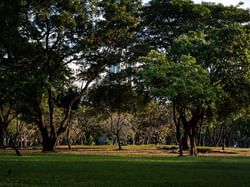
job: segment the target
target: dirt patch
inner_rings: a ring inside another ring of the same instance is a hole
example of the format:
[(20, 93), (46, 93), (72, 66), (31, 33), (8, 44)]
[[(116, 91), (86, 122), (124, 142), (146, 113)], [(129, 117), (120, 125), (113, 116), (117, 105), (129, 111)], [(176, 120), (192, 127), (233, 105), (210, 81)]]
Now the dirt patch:
[[(142, 148), (138, 149), (138, 147), (134, 148), (126, 148), (126, 146), (121, 150), (119, 150), (115, 148), (95, 148), (77, 147), (72, 146), (72, 148), (70, 151), (67, 147), (59, 146), (56, 151), (56, 153), (69, 154), (90, 155), (124, 155), (124, 156), (128, 155), (135, 156), (178, 156), (178, 150), (175, 146), (169, 147), (165, 147), (157, 146), (149, 148)], [(205, 148), (199, 148), (197, 149), (199, 157), (200, 156), (250, 156), (250, 149), (230, 148), (229, 148), (225, 150), (224, 151), (219, 148), (207, 148), (203, 147)], [(41, 153), (42, 149), (38, 147), (39, 148), (32, 149), (34, 148), (30, 148), (20, 149), (21, 153), (26, 154)], [(14, 152), (9, 148), (5, 149), (0, 150), (0, 153), (5, 153), (9, 154)], [(189, 155), (189, 151), (184, 151), (184, 155)]]

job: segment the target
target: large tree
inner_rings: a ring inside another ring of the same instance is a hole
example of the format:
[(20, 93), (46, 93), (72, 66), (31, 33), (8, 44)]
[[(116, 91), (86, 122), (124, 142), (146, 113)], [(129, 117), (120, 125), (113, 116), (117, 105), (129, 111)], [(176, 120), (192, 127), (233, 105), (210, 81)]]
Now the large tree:
[[(35, 66), (36, 74), (32, 73), (33, 76), (26, 88), (28, 90), (30, 86), (30, 92), (25, 94), (26, 98), (23, 102), (27, 103), (28, 107), (22, 107), (22, 112), (31, 118), (38, 126), (42, 135), (43, 145), (43, 151), (51, 151), (55, 149), (56, 142), (58, 138), (66, 129), (72, 109), (73, 104), (80, 99), (80, 94), (75, 94), (64, 106), (60, 111), (60, 118), (55, 115), (59, 113), (56, 110), (57, 106), (61, 107), (57, 102), (58, 95), (63, 92), (65, 88), (69, 87), (69, 83), (73, 76), (71, 71), (68, 66), (70, 64), (83, 59), (84, 44), (85, 46), (92, 27), (90, 16), (92, 1), (55, 1), (42, 2), (36, 1), (22, 1), (23, 11), (21, 15), (23, 22), (19, 29), (20, 35), (37, 48), (38, 52), (33, 57), (28, 60), (30, 66)], [(87, 84), (93, 80), (87, 80)], [(47, 111), (49, 115), (45, 115)]]
[(20, 1), (12, 0), (14, 1), (3, 1), (0, 6), (0, 28), (1, 26), (0, 35), (0, 79), (1, 83), (0, 88), (0, 108), (1, 112), (0, 119), (0, 147), (4, 146), (3, 145), (4, 134), (8, 136), (11, 140), (11, 144), (16, 150), (19, 155), (18, 151), (16, 148), (15, 142), (10, 135), (8, 131), (8, 127), (11, 122), (15, 119), (19, 112), (18, 113), (17, 109), (20, 105), (24, 95), (25, 95), (25, 86), (28, 80), (31, 75), (32, 67), (28, 66), (27, 59), (32, 58), (36, 53), (36, 47), (35, 47), (28, 43), (28, 41), (19, 33), (19, 29), (23, 22), (21, 15), (23, 11), (22, 6)]
[[(184, 59), (194, 61), (198, 66), (209, 74), (209, 80), (212, 87), (220, 86), (223, 92), (227, 92), (227, 98), (223, 96), (223, 100), (217, 100), (216, 105), (220, 105), (222, 110), (226, 107), (226, 103), (232, 106), (236, 98), (230, 96), (236, 95), (244, 97), (236, 97), (246, 101), (246, 88), (248, 87), (244, 78), (247, 71), (247, 61), (248, 41), (247, 26), (240, 26), (240, 24), (246, 25), (249, 21), (250, 16), (249, 11), (234, 6), (226, 7), (221, 4), (217, 5), (211, 3), (195, 4), (191, 1), (185, 0), (172, 0), (166, 1), (157, 0), (150, 1), (148, 5), (144, 7), (142, 17), (142, 25), (141, 38), (150, 48), (163, 52), (167, 55), (168, 59), (172, 59), (174, 62), (179, 63)], [(176, 120), (176, 124), (181, 121), (184, 125), (190, 118), (186, 119), (182, 117), (182, 120)], [(190, 134), (187, 127), (191, 125), (185, 125), (184, 135)], [(206, 110), (192, 110), (195, 111), (203, 111), (199, 118), (204, 117)], [(183, 74), (190, 72), (188, 70), (180, 75), (180, 79)], [(185, 142), (187, 136), (183, 137)], [(237, 106), (242, 106), (239, 102)], [(181, 67), (178, 71), (182, 72)], [(230, 74), (230, 80), (228, 77)]]
[(193, 148), (195, 143), (195, 138), (197, 133), (198, 125), (201, 124), (208, 111), (212, 112), (226, 123), (231, 115), (239, 112), (241, 108), (249, 106), (249, 81), (247, 77), (249, 70), (249, 32), (248, 27), (237, 25), (227, 25), (208, 34), (204, 34), (204, 32), (197, 32), (181, 35), (172, 46), (171, 52), (176, 56), (177, 61), (174, 63), (167, 62), (164, 56), (155, 52), (150, 54), (149, 58), (143, 58), (144, 62), (151, 61), (151, 63), (147, 64), (142, 71), (143, 83), (150, 94), (167, 100), (172, 101), (178, 139), (180, 139), (179, 129), (180, 123), (189, 136), (191, 148), (191, 154), (195, 153)]
[(182, 155), (182, 139), (181, 130), (182, 124), (189, 137), (191, 148), (190, 154), (192, 155), (196, 154), (195, 145), (195, 137), (196, 139), (198, 125), (202, 124), (205, 113), (208, 105), (216, 99), (219, 92), (219, 87), (214, 87), (210, 84), (209, 73), (196, 63), (194, 58), (184, 56), (177, 62), (173, 62), (169, 60), (162, 54), (152, 51), (147, 58), (143, 58), (143, 62), (148, 62), (144, 66), (139, 75), (141, 76), (141, 80), (140, 84), (142, 84), (144, 91), (155, 97), (160, 101), (164, 102), (167, 104), (171, 101), (173, 109), (173, 117), (176, 127), (176, 134), (180, 149), (180, 155)]
[[(137, 19), (135, 14), (140, 6), (140, 1), (101, 1), (81, 0), (67, 1), (57, 0), (40, 2), (27, 0), (19, 3), (21, 10), (17, 16), (21, 21), (17, 28), (17, 32), (21, 39), (30, 46), (32, 50), (28, 50), (31, 56), (26, 56), (17, 54), (18, 59), (15, 64), (22, 62), (23, 66), (19, 66), (23, 70), (28, 66), (28, 71), (31, 75), (22, 81), (25, 91), (22, 101), (23, 105), (17, 109), (24, 114), (26, 118), (35, 122), (38, 126), (40, 130), (43, 142), (43, 151), (51, 151), (55, 150), (56, 143), (60, 135), (65, 132), (74, 106), (86, 92), (92, 82), (96, 80), (102, 72), (106, 71), (110, 65), (120, 63), (121, 61), (125, 63), (124, 56), (126, 52), (128, 44), (132, 41), (134, 32), (139, 20)], [(77, 80), (73, 93), (66, 90), (72, 90), (72, 83)], [(75, 73), (72, 68), (74, 63), (79, 70)], [(16, 50), (15, 45), (10, 50)]]
[(250, 18), (248, 10), (245, 10), (238, 7), (228, 6), (224, 6), (221, 4), (215, 5), (217, 4), (211, 3), (196, 4), (189, 0), (151, 0), (147, 5), (143, 7), (142, 16), (142, 25), (140, 34), (141, 38), (151, 49), (155, 49), (160, 50), (165, 52), (169, 55), (173, 55), (170, 51), (172, 45), (175, 39), (181, 35), (187, 33), (191, 31), (198, 31), (202, 30), (206, 31), (210, 31), (215, 28), (219, 28), (225, 24), (234, 23), (244, 23), (249, 22), (249, 18)]

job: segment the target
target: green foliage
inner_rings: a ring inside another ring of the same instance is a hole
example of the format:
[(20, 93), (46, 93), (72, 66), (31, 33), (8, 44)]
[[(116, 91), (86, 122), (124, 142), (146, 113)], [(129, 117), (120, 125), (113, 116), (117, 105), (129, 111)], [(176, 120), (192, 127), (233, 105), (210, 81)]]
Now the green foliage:
[(155, 53), (149, 53), (147, 60), (150, 60), (154, 63), (149, 63), (145, 65), (140, 73), (140, 75), (143, 81), (141, 83), (145, 85), (145, 91), (149, 91), (150, 94), (159, 98), (165, 99), (171, 101), (177, 101), (181, 105), (187, 105), (191, 104), (198, 105), (207, 104), (205, 103), (211, 102), (217, 99), (217, 93), (219, 93), (220, 89), (219, 87), (214, 87), (210, 84), (209, 73), (205, 70), (199, 65), (195, 63), (195, 59), (191, 57), (186, 56), (182, 56), (180, 63), (175, 63), (166, 59), (163, 61), (162, 55), (159, 54), (157, 59)]
[[(12, 93), (19, 93), (22, 97), (13, 97), (14, 103), (17, 99), (21, 101), (21, 106), (17, 106), (16, 109), (24, 114), (29, 121), (35, 121), (41, 130), (44, 139), (48, 138), (55, 139), (66, 130), (67, 123), (72, 109), (76, 108), (77, 103), (88, 88), (90, 83), (96, 79), (100, 73), (106, 71), (106, 67), (111, 65), (120, 63), (125, 61), (128, 62), (124, 55), (128, 45), (133, 41), (134, 33), (139, 21), (136, 15), (141, 3), (140, 1), (121, 1), (123, 2), (81, 0), (67, 1), (55, 0), (43, 2), (24, 0), (22, 1), (13, 1), (13, 4), (3, 2), (0, 8), (4, 10), (2, 13), (3, 21), (2, 25), (7, 31), (11, 31), (11, 36), (6, 32), (1, 30), (0, 34), (1, 64), (1, 78), (5, 84), (1, 90), (1, 94), (8, 96)], [(72, 83), (76, 80), (83, 80), (85, 86), (71, 93), (66, 92), (72, 88)], [(79, 68), (79, 73), (75, 74), (69, 65), (76, 64)], [(10, 12), (16, 12), (9, 18), (7, 18)], [(6, 75), (6, 70), (10, 70), (10, 77)], [(15, 38), (18, 45), (14, 45)], [(17, 90), (17, 88), (23, 88), (23, 90)], [(9, 84), (12, 82), (16, 83), (13, 85)]]
[(138, 125), (140, 125), (140, 127), (141, 131), (146, 128), (150, 128), (151, 133), (152, 132), (155, 131), (155, 133), (160, 134), (164, 134), (165, 138), (169, 135), (168, 132), (164, 133), (163, 131), (166, 130), (168, 131), (172, 128), (173, 124), (171, 120), (171, 113), (172, 111), (168, 107), (160, 105), (156, 102), (155, 101), (151, 101), (145, 105), (143, 109), (142, 109), (136, 113), (135, 117), (137, 121)]
[(249, 106), (249, 80), (247, 77), (250, 68), (249, 59), (249, 51), (250, 41), (248, 28), (241, 25), (235, 24), (233, 25), (227, 25), (206, 34), (203, 32), (194, 32), (180, 36), (175, 42), (172, 49), (173, 53), (180, 58), (184, 55), (190, 55), (196, 58), (196, 62), (209, 72), (209, 78), (212, 85), (220, 86), (224, 93), (216, 104), (224, 106), (218, 106), (219, 111), (217, 111), (221, 117), (225, 118), (226, 115), (230, 115), (240, 110), (240, 107)]
[(91, 105), (93, 105), (97, 110), (98, 108), (105, 113), (106, 112), (118, 112), (118, 113), (127, 111), (131, 112), (135, 109), (136, 105), (139, 101), (136, 100), (139, 99), (139, 98), (129, 85), (125, 85), (112, 84), (110, 85), (106, 85), (100, 86), (96, 89), (93, 89), (90, 93), (90, 99)]
[(150, 1), (147, 6), (143, 7), (142, 18), (142, 25), (141, 38), (145, 43), (149, 45), (151, 49), (162, 49), (170, 55), (173, 56), (170, 52), (173, 41), (181, 35), (189, 33), (191, 31), (201, 31), (208, 32), (213, 31), (214, 28), (220, 28), (227, 24), (237, 23), (241, 24), (249, 22), (250, 16), (249, 11), (231, 6), (229, 7), (218, 4), (218, 5), (209, 3), (195, 4), (191, 1), (187, 0), (156, 0)]
[[(106, 132), (104, 128), (101, 125), (103, 121), (104, 120), (102, 115), (94, 108), (86, 106), (80, 106), (77, 110), (73, 112), (72, 119), (77, 121), (77, 124), (72, 123), (74, 127), (75, 126), (76, 126), (75, 129), (79, 128), (82, 134), (83, 134), (84, 140), (83, 140), (85, 145), (93, 145), (94, 143), (97, 144), (98, 142), (98, 137), (105, 136), (106, 136)], [(78, 133), (78, 137), (79, 139), (79, 135)]]

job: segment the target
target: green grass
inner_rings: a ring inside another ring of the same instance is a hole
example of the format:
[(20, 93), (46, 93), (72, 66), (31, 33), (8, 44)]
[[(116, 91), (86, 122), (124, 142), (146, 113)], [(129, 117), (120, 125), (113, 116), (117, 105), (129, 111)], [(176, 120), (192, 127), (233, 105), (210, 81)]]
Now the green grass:
[(104, 187), (109, 186), (117, 187), (122, 186), (127, 187), (131, 186), (138, 187), (158, 186), (171, 187), (250, 187), (250, 157), (186, 157), (182, 158), (174, 157), (151, 157), (105, 156), (98, 155), (94, 156), (86, 155), (38, 154), (27, 155), (20, 157), (10, 154), (0, 154), (0, 186), (64, 186), (100, 186)]

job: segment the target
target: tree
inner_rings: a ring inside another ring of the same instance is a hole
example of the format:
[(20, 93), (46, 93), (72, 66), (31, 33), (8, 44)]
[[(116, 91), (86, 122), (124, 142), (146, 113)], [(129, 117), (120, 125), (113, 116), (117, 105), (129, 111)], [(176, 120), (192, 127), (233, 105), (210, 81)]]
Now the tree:
[(196, 139), (198, 125), (203, 122), (203, 119), (208, 105), (216, 99), (220, 89), (219, 87), (215, 87), (210, 84), (209, 73), (199, 65), (195, 63), (195, 59), (184, 55), (180, 61), (176, 63), (169, 60), (162, 54), (153, 51), (149, 55), (149, 57), (143, 59), (144, 62), (148, 62), (143, 68), (140, 73), (142, 80), (140, 83), (144, 85), (144, 89), (150, 93), (151, 95), (156, 97), (160, 100), (167, 102), (171, 102), (173, 107), (173, 117), (176, 127), (176, 134), (180, 148), (180, 155), (182, 155), (182, 139), (180, 129), (181, 123), (187, 132), (190, 140), (190, 147), (191, 145), (190, 154), (192, 155), (196, 154), (195, 145), (195, 137)]
[(201, 25), (200, 24), (201, 20), (203, 20), (205, 16), (209, 15), (209, 11), (207, 8), (200, 5), (195, 5), (192, 1), (188, 0), (166, 0), (168, 1), (160, 0), (149, 1), (148, 6), (144, 6), (142, 14), (142, 35), (144, 39), (151, 47), (151, 49), (159, 49), (163, 50), (167, 53), (169, 53), (170, 46), (171, 46), (175, 38), (176, 38), (180, 35), (189, 31), (199, 29)]
[[(90, 145), (93, 143), (98, 143), (98, 138), (101, 136), (105, 136), (103, 135), (107, 133), (106, 132), (102, 125), (101, 121), (103, 120), (103, 116), (99, 113), (98, 112), (95, 108), (83, 105), (74, 113), (73, 118), (73, 129), (71, 130), (74, 130), (76, 135), (76, 140), (80, 140), (81, 139), (84, 144)], [(76, 132), (77, 130), (78, 128), (78, 132)]]
[[(41, 133), (43, 141), (43, 151), (54, 151), (59, 136), (66, 131), (74, 105), (86, 92), (94, 80), (112, 64), (119, 63), (121, 58), (118, 54), (124, 54), (124, 49), (127, 45), (126, 41), (130, 41), (133, 35), (136, 25), (138, 21), (134, 14), (139, 6), (138, 1), (131, 2), (127, 1), (118, 2), (114, 1), (102, 1), (98, 2), (89, 0), (89, 1), (82, 0), (66, 1), (57, 0), (42, 2), (26, 0), (19, 3), (22, 11), (17, 15), (21, 20), (21, 24), (17, 26), (17, 32), (21, 39), (31, 46), (32, 52), (30, 52), (31, 56), (22, 56), (16, 55), (19, 59), (16, 63), (25, 61), (23, 69), (28, 66), (32, 72), (31, 76), (26, 79), (24, 99), (22, 99), (24, 105), (18, 109), (28, 118), (37, 124)], [(57, 102), (59, 97), (71, 87), (74, 80), (82, 81), (82, 87), (79, 87), (76, 93), (68, 97), (69, 101), (63, 105)], [(77, 63), (80, 73), (76, 77), (69, 65)], [(14, 45), (9, 50), (15, 50)], [(116, 38), (112, 36), (115, 32)], [(45, 115), (48, 111), (48, 116)]]
[[(101, 79), (97, 82), (98, 90), (94, 96), (100, 98), (93, 102), (100, 103), (99, 105), (105, 107), (104, 109), (110, 118), (112, 117), (113, 113), (117, 113), (120, 119), (124, 106), (117, 106), (123, 104), (125, 98), (130, 100), (130, 96), (125, 94), (130, 94), (131, 88), (127, 85), (118, 85), (127, 82), (129, 74), (131, 69), (130, 65), (135, 61), (135, 56), (132, 50), (134, 45), (134, 41), (136, 36), (136, 31), (138, 30), (139, 20), (139, 16), (138, 12), (141, 6), (141, 0), (130, 1), (126, 0), (120, 1), (107, 0), (109, 1), (100, 1), (100, 13), (103, 17), (103, 19), (97, 22), (97, 26), (93, 34), (93, 38), (97, 38), (97, 41), (93, 42), (99, 42), (99, 45), (92, 50), (96, 57), (100, 56), (103, 57), (100, 64), (107, 63), (109, 68), (114, 67), (121, 67), (124, 69), (118, 74), (111, 73), (108, 69), (106, 76), (105, 73)], [(121, 130), (120, 127), (115, 129), (115, 135), (119, 140), (119, 135)], [(120, 141), (118, 141), (119, 147), (120, 149)], [(117, 120), (118, 124), (122, 121)], [(122, 99), (121, 95), (125, 96)]]
[[(129, 116), (129, 112), (132, 112), (136, 104), (137, 97), (136, 94), (130, 85), (124, 84), (125, 85), (120, 85), (115, 83), (111, 83), (110, 85), (109, 81), (107, 85), (104, 84), (91, 91), (89, 101), (91, 104), (93, 106), (105, 116), (109, 119), (108, 121), (110, 126), (110, 130), (112, 137), (115, 137), (116, 140), (119, 147), (119, 150), (121, 150), (121, 144), (120, 137), (124, 127), (129, 125), (129, 123), (128, 119), (125, 119)], [(114, 138), (113, 138), (113, 142), (114, 142)]]
[[(221, 124), (221, 133), (226, 132), (228, 121), (234, 121), (235, 116), (237, 116), (241, 109), (249, 106), (249, 96), (248, 91), (249, 85), (249, 81), (247, 77), (250, 67), (248, 54), (249, 48), (249, 31), (248, 27), (236, 24), (231, 25), (227, 25), (206, 34), (203, 32), (190, 33), (179, 37), (172, 49), (176, 56), (180, 58), (183, 54), (193, 56), (200, 65), (209, 72), (209, 78), (212, 85), (220, 85), (224, 93), (214, 104), (210, 109), (210, 120)], [(223, 137), (227, 136), (224, 133)]]
[(161, 50), (168, 54), (169, 58), (175, 58), (174, 55), (170, 51), (175, 39), (176, 39), (181, 35), (187, 33), (191, 31), (207, 31), (209, 32), (215, 28), (219, 28), (224, 26), (225, 24), (234, 23), (240, 23), (240, 24), (249, 22), (250, 15), (248, 11), (237, 7), (229, 6), (224, 6), (221, 4), (215, 5), (217, 4), (209, 3), (195, 4), (190, 0), (151, 0), (147, 5), (143, 7), (142, 12), (142, 25), (140, 33), (141, 37), (145, 44), (149, 45), (149, 49)]
[[(246, 92), (247, 85), (245, 79), (247, 68), (248, 41), (247, 26), (241, 26), (241, 24), (246, 25), (249, 21), (250, 16), (248, 11), (237, 7), (226, 7), (222, 5), (218, 5), (207, 3), (199, 5), (194, 4), (190, 1), (158, 1), (152, 1), (144, 8), (143, 19), (143, 31), (141, 31), (143, 40), (152, 48), (165, 53), (167, 57), (181, 66), (179, 62), (186, 61), (199, 65), (199, 70), (206, 71), (208, 77), (203, 80), (207, 80), (207, 86), (210, 81), (210, 87), (215, 89), (219, 88), (218, 93), (215, 92), (215, 97), (205, 99), (205, 106), (202, 110), (202, 104), (196, 109), (192, 109), (193, 112), (183, 112), (182, 116), (175, 116), (178, 120), (174, 120), (177, 125), (177, 138), (179, 133), (178, 127), (182, 122), (187, 127), (189, 122), (196, 121), (190, 116), (186, 120), (183, 114), (194, 113), (199, 122), (205, 117), (208, 110), (213, 105), (217, 105), (217, 110), (220, 102), (226, 104), (221, 106), (222, 110), (231, 103), (233, 107), (237, 98), (230, 97), (233, 89), (229, 92), (229, 88), (235, 88), (234, 95), (238, 95), (238, 99), (247, 101)], [(164, 61), (164, 56), (155, 56), (151, 54), (151, 63), (156, 59), (159, 61)], [(155, 85), (160, 85), (163, 74), (154, 77)], [(152, 68), (147, 71), (161, 72), (162, 69)], [(176, 67), (176, 71), (182, 72), (185, 67)], [(180, 77), (186, 73), (188, 78), (190, 76), (188, 68)], [(188, 127), (184, 128), (185, 134), (190, 134)], [(183, 107), (174, 109), (174, 113), (182, 110)], [(184, 85), (188, 82), (184, 81), (180, 86)], [(243, 106), (240, 101), (237, 106)], [(158, 87), (156, 91), (159, 97)], [(145, 89), (151, 90), (150, 86)], [(230, 72), (230, 79), (227, 77)], [(200, 85), (197, 81), (195, 84)], [(220, 95), (221, 99), (217, 99)]]
[[(56, 100), (57, 96), (63, 91), (64, 87), (67, 87), (68, 82), (73, 78), (68, 65), (72, 62), (78, 61), (83, 58), (81, 53), (83, 49), (83, 45), (88, 35), (91, 24), (87, 9), (87, 4), (92, 2), (80, 1), (75, 1), (47, 1), (45, 2), (23, 1), (24, 12), (21, 16), (24, 17), (24, 22), (19, 28), (20, 33), (27, 41), (38, 48), (38, 53), (33, 58), (29, 59), (30, 64), (34, 65), (37, 60), (38, 62), (35, 67), (39, 76), (34, 76), (28, 86), (33, 87), (32, 92), (27, 93), (26, 96), (30, 96), (28, 101), (30, 109), (24, 108), (23, 112), (30, 116), (31, 119), (35, 121), (39, 128), (43, 139), (43, 151), (53, 151), (55, 148), (57, 139), (66, 129), (73, 105), (80, 97), (79, 95), (75, 96), (62, 111), (63, 116), (58, 125), (56, 122), (56, 109), (57, 105)], [(45, 119), (45, 111), (47, 110), (49, 114), (48, 125)]]
[(233, 143), (234, 146), (245, 147), (250, 147), (250, 140), (249, 136), (250, 132), (249, 119), (249, 108), (246, 109), (242, 110), (241, 111), (241, 112), (237, 119), (234, 121), (233, 122), (234, 124), (232, 128), (232, 140), (230, 140), (231, 145)]
[(1, 3), (0, 10), (1, 14), (0, 23), (1, 30), (0, 33), (0, 79), (1, 83), (0, 88), (0, 108), (1, 112), (0, 123), (0, 147), (3, 147), (4, 134), (8, 136), (11, 141), (11, 145), (15, 150), (18, 156), (20, 154), (16, 145), (15, 139), (11, 137), (8, 131), (8, 127), (11, 122), (15, 119), (19, 112), (15, 109), (20, 105), (20, 101), (24, 93), (23, 87), (25, 84), (24, 77), (25, 79), (30, 68), (20, 68), (27, 63), (26, 59), (34, 55), (36, 48), (28, 44), (28, 42), (23, 38), (19, 32), (19, 28), (22, 23), (22, 19), (20, 16), (22, 10), (20, 1), (12, 0), (14, 1), (5, 1)]
[(166, 141), (170, 133), (174, 126), (171, 119), (172, 114), (170, 109), (168, 105), (159, 103), (156, 101), (152, 100), (139, 109), (134, 115), (134, 129), (137, 141), (137, 142), (147, 144), (166, 144)]

